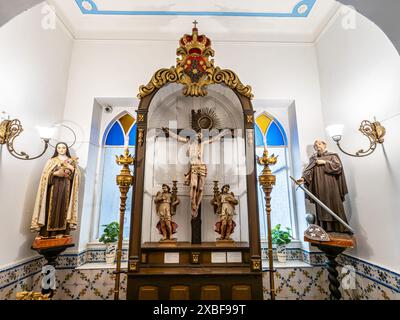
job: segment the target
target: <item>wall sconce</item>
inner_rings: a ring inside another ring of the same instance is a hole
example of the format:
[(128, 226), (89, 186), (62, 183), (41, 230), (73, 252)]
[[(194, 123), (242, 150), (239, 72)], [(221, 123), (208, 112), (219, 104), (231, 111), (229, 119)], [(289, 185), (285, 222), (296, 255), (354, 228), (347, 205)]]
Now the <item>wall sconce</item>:
[(332, 125), (326, 128), (329, 134), (336, 143), (339, 149), (345, 154), (354, 157), (364, 157), (372, 154), (375, 150), (378, 144), (383, 144), (384, 140), (384, 137), (386, 133), (386, 129), (377, 121), (371, 122), (367, 120), (363, 120), (360, 126), (359, 131), (369, 139), (370, 145), (368, 150), (361, 149), (354, 154), (349, 153), (343, 150), (340, 144), (342, 137), (344, 126), (342, 125)]
[(44, 149), (39, 155), (32, 157), (27, 154), (23, 151), (19, 152), (14, 149), (14, 142), (17, 137), (23, 132), (23, 128), (19, 119), (10, 120), (4, 116), (4, 111), (0, 124), (0, 145), (6, 145), (7, 149), (13, 157), (22, 160), (33, 160), (38, 158), (42, 156), (47, 150), (49, 146), (49, 142), (55, 132), (55, 128), (37, 127), (39, 134), (41, 138), (44, 142)]

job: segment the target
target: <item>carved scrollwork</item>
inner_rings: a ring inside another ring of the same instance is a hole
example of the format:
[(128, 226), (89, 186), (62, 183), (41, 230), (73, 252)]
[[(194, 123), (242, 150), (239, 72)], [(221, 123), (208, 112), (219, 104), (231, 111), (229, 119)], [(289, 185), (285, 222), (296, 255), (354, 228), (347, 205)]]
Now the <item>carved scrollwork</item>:
[(246, 86), (242, 84), (239, 78), (233, 71), (226, 69), (221, 70), (221, 69), (217, 67), (213, 75), (213, 82), (216, 83), (223, 83), (229, 87), (234, 90), (237, 90), (240, 94), (249, 98), (253, 98), (252, 89), (250, 85)]
[(253, 96), (251, 87), (243, 85), (236, 74), (232, 70), (222, 69), (214, 66), (214, 60), (210, 58), (213, 57), (215, 53), (211, 46), (211, 42), (205, 35), (199, 35), (196, 26), (190, 35), (185, 34), (180, 41), (180, 46), (176, 52), (178, 57), (176, 66), (169, 69), (161, 69), (156, 72), (148, 84), (139, 88), (138, 98), (143, 98), (168, 83), (178, 83), (184, 85), (183, 94), (186, 96), (207, 96), (206, 86), (213, 84), (224, 84), (236, 91), (240, 94), (251, 99)]
[(164, 85), (171, 82), (171, 83), (179, 81), (178, 80), (178, 75), (174, 66), (169, 69), (166, 69), (166, 68), (158, 70), (153, 76), (150, 82), (145, 86), (140, 86), (139, 91), (138, 97), (139, 99), (144, 97), (150, 94), (155, 90), (160, 88)]

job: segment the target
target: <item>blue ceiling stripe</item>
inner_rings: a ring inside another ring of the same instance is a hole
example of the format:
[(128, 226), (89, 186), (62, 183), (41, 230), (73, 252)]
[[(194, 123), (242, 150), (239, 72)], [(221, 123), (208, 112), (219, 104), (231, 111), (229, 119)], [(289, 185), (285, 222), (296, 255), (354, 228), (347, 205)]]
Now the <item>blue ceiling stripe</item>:
[[(99, 10), (94, 0), (74, 0), (84, 15), (120, 15), (143, 16), (214, 16), (237, 17), (258, 17), (297, 18), (306, 18), (312, 10), (317, 0), (302, 0), (295, 6), (291, 12), (284, 13), (264, 12), (228, 12), (206, 11), (123, 11), (103, 10)], [(89, 2), (92, 6), (92, 10), (84, 9), (83, 2)], [(298, 11), (304, 4), (308, 8), (302, 13)]]

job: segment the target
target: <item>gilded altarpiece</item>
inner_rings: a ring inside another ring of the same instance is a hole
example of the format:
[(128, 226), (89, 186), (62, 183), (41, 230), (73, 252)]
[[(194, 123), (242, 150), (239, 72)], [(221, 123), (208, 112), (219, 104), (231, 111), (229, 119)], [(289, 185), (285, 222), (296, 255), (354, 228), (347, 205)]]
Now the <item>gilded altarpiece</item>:
[[(254, 132), (254, 113), (251, 102), (252, 94), (250, 86), (244, 86), (234, 72), (214, 66), (214, 52), (211, 46), (211, 40), (200, 34), (195, 26), (190, 35), (186, 34), (180, 39), (176, 66), (158, 70), (147, 85), (140, 87), (139, 94), (140, 102), (138, 110), (134, 192), (132, 209), (129, 254), (127, 299), (262, 299), (261, 255), (258, 211)], [(189, 163), (182, 161), (187, 146), (164, 134), (163, 128), (168, 128), (181, 136), (189, 136), (203, 126), (211, 129), (210, 136), (226, 133), (220, 141), (208, 145), (204, 150), (207, 166), (207, 174), (199, 214), (200, 242), (193, 241), (193, 229), (189, 188), (184, 182)], [(236, 226), (232, 243), (226, 245), (218, 243), (214, 225), (217, 220), (211, 202), (215, 181), (219, 181), (219, 187), (229, 184), (238, 201), (235, 218)], [(157, 218), (154, 197), (164, 183), (171, 185), (173, 180), (177, 181), (178, 195), (180, 202), (173, 219), (178, 225), (176, 234), (177, 242), (167, 245), (160, 242), (160, 235), (156, 228)]]

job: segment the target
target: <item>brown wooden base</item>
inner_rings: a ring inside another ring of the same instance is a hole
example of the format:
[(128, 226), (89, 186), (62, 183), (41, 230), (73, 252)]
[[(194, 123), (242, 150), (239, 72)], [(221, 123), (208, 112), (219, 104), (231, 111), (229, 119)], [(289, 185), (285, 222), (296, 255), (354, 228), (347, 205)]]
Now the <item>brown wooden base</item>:
[(235, 242), (234, 240), (216, 239), (216, 246), (234, 246)]
[(73, 245), (73, 241), (72, 236), (62, 236), (64, 237), (54, 238), (46, 238), (36, 237), (32, 245), (32, 249), (35, 250), (39, 250), (56, 247), (60, 247)]
[(162, 268), (157, 269), (153, 268), (142, 268), (139, 273), (132, 274), (128, 274), (128, 286), (127, 299), (130, 300), (263, 300), (262, 274), (258, 273), (250, 272), (248, 268), (231, 268), (199, 268), (192, 269), (190, 268), (177, 268), (173, 271)]
[[(55, 268), (57, 264), (56, 260), (59, 255), (68, 248), (74, 246), (71, 236), (65, 236), (60, 238), (41, 238), (37, 237), (32, 244), (31, 249), (37, 251), (41, 255), (47, 260), (47, 265), (51, 265)], [(54, 290), (50, 288), (46, 289), (42, 288), (42, 294), (48, 294), (51, 299), (54, 293)]]
[(177, 239), (169, 239), (163, 240), (165, 239), (161, 239), (159, 242), (160, 247), (168, 246), (169, 247), (176, 247), (177, 245)]
[(330, 241), (320, 241), (312, 240), (304, 236), (305, 241), (310, 243), (315, 246), (323, 252), (324, 252), (327, 258), (326, 267), (328, 271), (328, 275), (330, 294), (330, 300), (340, 300), (342, 296), (340, 290), (340, 283), (338, 279), (339, 272), (336, 269), (338, 265), (336, 261), (337, 256), (349, 248), (354, 248), (356, 245), (356, 240), (354, 236), (348, 234), (342, 233), (328, 233)]
[[(213, 242), (204, 242), (198, 245), (187, 242), (179, 242), (173, 247), (165, 246), (161, 243), (149, 242), (143, 244), (140, 269), (137, 273), (132, 272), (128, 273), (128, 289), (127, 298), (134, 300), (138, 299), (145, 300), (173, 300), (177, 299), (184, 300), (239, 300), (254, 299), (259, 300), (263, 299), (262, 276), (261, 272), (252, 272), (250, 259), (249, 244), (245, 242), (221, 241), (219, 243)], [(228, 253), (241, 256), (241, 262), (229, 262)], [(166, 255), (174, 254), (176, 261), (167, 264)], [(213, 255), (223, 256), (226, 252), (226, 261), (213, 260)]]

